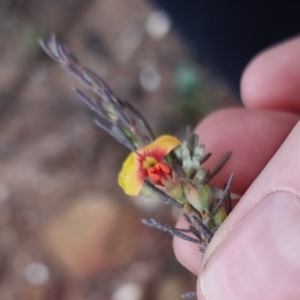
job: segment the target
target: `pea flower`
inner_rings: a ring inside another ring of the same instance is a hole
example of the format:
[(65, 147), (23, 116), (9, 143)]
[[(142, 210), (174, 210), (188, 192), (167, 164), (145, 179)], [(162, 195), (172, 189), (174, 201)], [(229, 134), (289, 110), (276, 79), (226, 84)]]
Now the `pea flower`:
[(169, 164), (164, 159), (173, 149), (182, 143), (177, 138), (167, 135), (165, 135), (158, 138), (150, 144), (130, 154), (125, 161), (119, 174), (118, 181), (119, 184), (127, 195), (133, 196), (137, 196), (140, 192), (146, 179), (148, 178), (156, 185), (164, 187), (168, 181), (172, 180), (173, 176), (173, 171)]

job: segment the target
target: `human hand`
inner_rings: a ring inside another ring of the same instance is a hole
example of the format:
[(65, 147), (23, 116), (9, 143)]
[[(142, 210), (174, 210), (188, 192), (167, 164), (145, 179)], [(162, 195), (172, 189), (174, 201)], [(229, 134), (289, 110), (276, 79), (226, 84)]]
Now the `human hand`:
[[(300, 127), (299, 119), (300, 107), (300, 36), (267, 50), (254, 59), (245, 70), (242, 80), (242, 99), (246, 107), (220, 111), (206, 118), (196, 129), (201, 141), (213, 155), (207, 165), (212, 167), (226, 151), (232, 150), (232, 157), (213, 181), (221, 188), (232, 172), (236, 175), (232, 191), (244, 195), (238, 204), (217, 232), (207, 250), (201, 263), (198, 247), (185, 241), (175, 238), (174, 245), (176, 256), (189, 270), (199, 275), (197, 286), (198, 299), (213, 300), (283, 300), (300, 300)], [(180, 218), (178, 226), (182, 228), (186, 222)]]

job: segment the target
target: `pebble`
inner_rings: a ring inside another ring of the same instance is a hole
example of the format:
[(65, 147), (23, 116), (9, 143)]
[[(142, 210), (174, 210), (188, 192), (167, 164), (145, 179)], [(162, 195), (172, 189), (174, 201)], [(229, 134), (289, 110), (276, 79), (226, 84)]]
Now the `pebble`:
[(50, 275), (48, 267), (43, 263), (34, 261), (34, 262), (29, 263), (26, 267), (24, 273), (25, 278), (29, 284), (34, 285), (42, 285), (46, 283), (49, 279)]
[(164, 12), (160, 10), (159, 10), (152, 12), (149, 16), (146, 21), (146, 31), (152, 38), (157, 39), (161, 39), (166, 36), (169, 32), (171, 28), (171, 20), (169, 16)]
[(143, 68), (140, 72), (139, 77), (139, 81), (143, 89), (148, 92), (152, 92), (156, 91), (159, 87), (161, 83), (161, 78), (160, 74), (153, 68), (149, 67), (147, 68)]
[(143, 228), (136, 212), (128, 208), (122, 206), (109, 195), (96, 192), (90, 192), (77, 196), (65, 209), (46, 225), (44, 237), (46, 245), (52, 253), (60, 262), (62, 267), (71, 275), (78, 278), (87, 278), (96, 274), (120, 267), (126, 265), (135, 255), (135, 250), (140, 242)]
[(138, 300), (142, 299), (143, 293), (142, 288), (138, 285), (135, 283), (131, 283), (126, 283), (117, 288), (112, 295), (112, 300)]

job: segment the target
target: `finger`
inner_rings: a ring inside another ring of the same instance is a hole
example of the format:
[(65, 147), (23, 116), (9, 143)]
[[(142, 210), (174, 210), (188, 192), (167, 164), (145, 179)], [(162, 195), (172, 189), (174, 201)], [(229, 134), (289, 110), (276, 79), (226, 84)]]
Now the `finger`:
[(234, 184), (232, 189), (237, 193), (243, 194), (277, 150), (297, 122), (299, 117), (295, 115), (287, 113), (260, 111), (251, 111), (241, 108), (235, 108), (221, 111), (213, 114), (206, 118), (198, 127), (196, 131), (200, 138), (200, 142), (204, 144), (207, 152), (212, 152), (212, 156), (205, 165), (208, 169), (212, 170), (218, 163), (227, 151), (232, 151), (231, 157), (222, 170), (211, 182), (222, 188), (227, 181), (231, 173), (235, 174)]
[[(233, 191), (238, 193), (243, 194), (277, 150), (298, 120), (297, 116), (291, 114), (275, 112), (262, 112), (250, 111), (243, 109), (230, 109), (215, 113), (207, 118), (200, 124), (196, 130), (200, 137), (200, 142), (204, 144), (208, 152), (212, 151), (213, 155), (206, 165), (209, 169), (214, 167), (227, 150), (232, 150), (232, 156), (219, 174), (215, 178), (213, 183), (221, 187), (227, 181), (231, 173), (235, 173), (235, 178)], [(201, 263), (198, 246), (176, 238), (174, 240), (174, 249), (178, 260), (192, 272), (198, 273)], [(177, 228), (187, 227), (183, 219), (180, 219)]]
[(284, 299), (289, 300), (300, 299), (299, 279), (300, 275), (300, 197), (300, 123), (298, 123), (273, 158), (251, 186), (216, 234), (206, 253), (198, 283), (199, 299), (214, 300), (224, 299), (239, 300), (246, 300), (250, 299), (263, 300), (267, 299), (278, 300)]
[[(198, 274), (201, 266), (201, 259), (199, 249), (199, 245), (191, 243), (182, 239), (178, 238), (174, 238), (173, 241), (173, 246), (175, 250), (175, 255), (178, 261), (183, 265), (190, 271), (195, 274)], [(177, 228), (188, 228), (188, 225), (185, 219), (181, 216), (178, 221), (176, 225)]]
[(241, 83), (241, 93), (243, 101), (246, 107), (254, 109), (268, 109), (286, 111), (300, 113), (300, 87), (299, 83), (300, 75), (300, 61), (299, 57), (300, 49), (300, 37), (296, 37), (278, 45), (276, 45), (260, 54), (251, 62), (244, 72)]

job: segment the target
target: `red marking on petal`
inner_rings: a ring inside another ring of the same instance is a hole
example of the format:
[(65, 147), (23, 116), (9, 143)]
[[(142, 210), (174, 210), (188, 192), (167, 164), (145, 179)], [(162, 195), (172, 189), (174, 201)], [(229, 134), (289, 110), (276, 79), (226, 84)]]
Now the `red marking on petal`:
[(149, 177), (150, 177), (152, 181), (158, 183), (160, 180), (160, 176), (157, 174), (153, 173), (149, 173)]
[(165, 162), (162, 162), (158, 163), (158, 164), (160, 168), (164, 173), (169, 174), (171, 173), (171, 169), (168, 164), (164, 163)]
[(157, 169), (156, 170), (156, 166), (154, 166), (148, 169), (148, 173), (155, 173)]
[(156, 171), (159, 171), (160, 169), (160, 163), (157, 163), (154, 167)]

